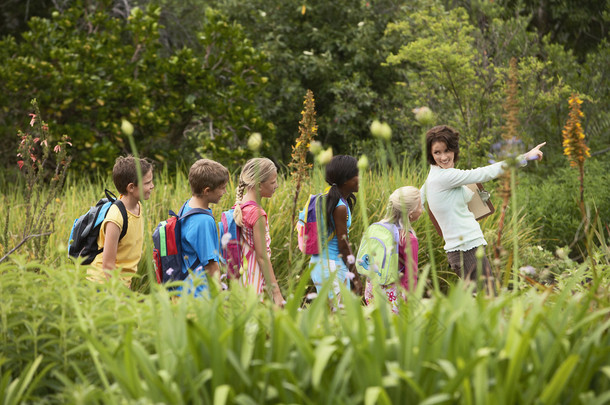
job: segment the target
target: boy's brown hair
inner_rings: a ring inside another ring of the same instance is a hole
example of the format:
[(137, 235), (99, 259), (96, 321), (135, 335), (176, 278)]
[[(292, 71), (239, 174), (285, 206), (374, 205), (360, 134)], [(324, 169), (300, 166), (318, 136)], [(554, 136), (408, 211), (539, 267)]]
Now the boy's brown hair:
[(203, 194), (203, 190), (207, 187), (213, 190), (229, 182), (229, 173), (228, 169), (218, 162), (208, 159), (198, 159), (191, 167), (189, 171), (189, 182), (193, 196), (199, 197)]
[(457, 162), (459, 158), (459, 132), (451, 127), (444, 125), (439, 125), (428, 130), (426, 134), (426, 140), (427, 160), (430, 165), (437, 165), (432, 154), (432, 144), (439, 142), (443, 142), (446, 144), (449, 151), (454, 152), (454, 162)]
[[(118, 192), (123, 195), (127, 194), (127, 186), (131, 183), (138, 185), (138, 180), (136, 163), (136, 159), (131, 155), (118, 157), (116, 160), (113, 169), (113, 181)], [(147, 175), (153, 168), (153, 163), (146, 159), (139, 159), (142, 176)]]

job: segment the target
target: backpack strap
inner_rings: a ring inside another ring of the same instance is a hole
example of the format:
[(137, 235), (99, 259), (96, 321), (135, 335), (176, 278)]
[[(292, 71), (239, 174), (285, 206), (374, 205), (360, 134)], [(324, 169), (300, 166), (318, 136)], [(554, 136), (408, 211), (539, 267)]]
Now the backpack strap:
[[(188, 212), (184, 213), (184, 209), (187, 205), (189, 200), (187, 200), (183, 205), (180, 210), (178, 216), (172, 211), (170, 209), (169, 215), (173, 215), (178, 217), (178, 222), (189, 217), (193, 215), (200, 214), (204, 214), (210, 216), (214, 220), (212, 213), (207, 210), (200, 208), (190, 208)], [(201, 262), (197, 254), (195, 262), (190, 266), (188, 266), (191, 270), (195, 270), (200, 264)], [(181, 238), (179, 242), (181, 245)], [(180, 245), (180, 251), (182, 248)], [(216, 225), (215, 221), (214, 222)], [(181, 230), (180, 233), (181, 235)]]
[(124, 237), (127, 231), (128, 227), (128, 219), (126, 207), (122, 201), (116, 197), (116, 195), (109, 190), (105, 188), (105, 194), (108, 200), (112, 202), (112, 204), (116, 205), (120, 212), (123, 220), (123, 224), (119, 238), (119, 241)]
[(438, 222), (433, 214), (428, 202), (427, 185), (425, 182), (423, 187), (422, 187), (425, 200), (424, 206), (425, 208), (427, 204), (427, 210), (430, 219), (435, 229), (441, 238), (443, 238), (443, 236), (442, 231)]
[(112, 203), (116, 205), (120, 212), (122, 216), (123, 220), (123, 224), (120, 235), (119, 240), (120, 241), (126, 234), (128, 227), (128, 219), (126, 207), (122, 201), (117, 199), (117, 200)]

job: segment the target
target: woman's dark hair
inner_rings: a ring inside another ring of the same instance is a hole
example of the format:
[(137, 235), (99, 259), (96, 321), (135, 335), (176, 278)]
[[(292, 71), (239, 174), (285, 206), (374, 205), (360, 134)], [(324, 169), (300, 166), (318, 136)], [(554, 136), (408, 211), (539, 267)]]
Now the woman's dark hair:
[(454, 162), (457, 162), (459, 158), (459, 132), (449, 126), (444, 125), (436, 126), (427, 131), (426, 136), (426, 147), (428, 164), (437, 165), (432, 154), (432, 145), (437, 142), (444, 142), (449, 150), (449, 151), (454, 152)]
[[(340, 192), (339, 187), (354, 177), (358, 175), (357, 159), (351, 156), (345, 155), (338, 155), (333, 157), (326, 167), (326, 182), (331, 185), (326, 202), (326, 219), (327, 227), (330, 233), (334, 227), (332, 221), (332, 214), (342, 196)], [(346, 198), (350, 211), (356, 203), (356, 197), (352, 194)]]

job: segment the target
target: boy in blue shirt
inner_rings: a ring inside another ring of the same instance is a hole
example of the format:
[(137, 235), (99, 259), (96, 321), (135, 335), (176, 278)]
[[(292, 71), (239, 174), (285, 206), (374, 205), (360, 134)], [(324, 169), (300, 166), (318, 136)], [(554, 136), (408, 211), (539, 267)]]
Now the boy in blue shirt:
[[(208, 277), (219, 277), (219, 238), (216, 222), (212, 215), (196, 214), (184, 219), (181, 225), (181, 239), (183, 254), (183, 271), (188, 268), (192, 273), (187, 279), (191, 286), (196, 285), (194, 293), (196, 297), (208, 294)], [(207, 210), (211, 213), (210, 204), (216, 204), (226, 192), (226, 187), (229, 180), (229, 172), (222, 164), (208, 159), (200, 159), (191, 166), (189, 173), (189, 180), (192, 196), (183, 206), (179, 215), (183, 215), (191, 209), (196, 208)], [(192, 287), (187, 293), (192, 293)]]

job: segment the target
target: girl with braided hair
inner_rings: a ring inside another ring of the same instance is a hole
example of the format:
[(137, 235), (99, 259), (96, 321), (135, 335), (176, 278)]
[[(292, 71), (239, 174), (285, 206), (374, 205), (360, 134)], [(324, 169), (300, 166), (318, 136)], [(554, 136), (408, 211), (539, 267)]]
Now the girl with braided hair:
[(234, 219), (236, 224), (241, 227), (241, 236), (240, 243), (242, 250), (243, 262), (240, 271), (242, 284), (253, 286), (258, 294), (262, 294), (266, 287), (270, 292), (276, 305), (283, 306), (284, 300), (274, 273), (270, 258), (270, 246), (271, 242), (267, 214), (260, 205), (261, 198), (271, 198), (278, 186), (277, 181), (277, 170), (273, 162), (266, 158), (252, 158), (245, 164), (240, 175), (236, 196), (236, 202), (234, 212)]
[(350, 245), (348, 235), (352, 220), (352, 213), (356, 200), (354, 193), (358, 191), (359, 183), (357, 161), (355, 157), (344, 155), (338, 155), (333, 157), (326, 167), (326, 182), (330, 185), (328, 193), (324, 195), (325, 203), (324, 221), (326, 226), (328, 243), (323, 243), (323, 249), (320, 255), (312, 255), (310, 263), (314, 267), (311, 273), (311, 277), (317, 290), (321, 289), (322, 285), (333, 272), (334, 278), (333, 287), (328, 298), (339, 297), (339, 283), (344, 283), (350, 289), (350, 280), (353, 281), (355, 293), (362, 295), (362, 286), (355, 265), (355, 260)]

